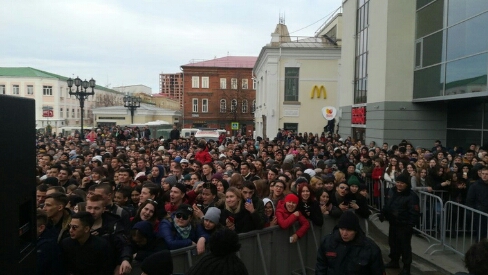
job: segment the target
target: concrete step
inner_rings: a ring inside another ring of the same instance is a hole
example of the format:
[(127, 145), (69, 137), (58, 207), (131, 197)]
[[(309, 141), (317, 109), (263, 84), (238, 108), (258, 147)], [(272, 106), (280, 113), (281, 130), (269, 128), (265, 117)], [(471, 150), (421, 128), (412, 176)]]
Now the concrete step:
[[(413, 260), (411, 268), (411, 275), (450, 275), (460, 270), (457, 270), (451, 273), (433, 264), (427, 260), (413, 253)], [(389, 254), (388, 236), (384, 232), (378, 228), (374, 222), (369, 221), (369, 237), (375, 241), (381, 249), (384, 262), (385, 263), (389, 262), (390, 260), (388, 256)], [(386, 274), (391, 275), (396, 275), (400, 273), (401, 269), (386, 269)], [(412, 246), (414, 246), (414, 241), (412, 241)], [(402, 265), (401, 260), (399, 265)], [(425, 257), (429, 256), (428, 253)], [(413, 238), (418, 238), (414, 236)]]

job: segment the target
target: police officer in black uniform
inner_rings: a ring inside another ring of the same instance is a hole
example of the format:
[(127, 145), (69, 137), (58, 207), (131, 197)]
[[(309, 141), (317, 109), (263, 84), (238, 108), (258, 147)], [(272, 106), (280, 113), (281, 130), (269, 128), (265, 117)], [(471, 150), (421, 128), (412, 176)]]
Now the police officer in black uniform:
[(399, 268), (399, 260), (401, 255), (403, 266), (402, 271), (398, 274), (405, 275), (409, 275), (412, 258), (411, 240), (413, 232), (413, 228), (417, 222), (420, 214), (419, 209), (419, 197), (412, 191), (409, 177), (401, 173), (396, 179), (396, 183), (394, 187), (390, 189), (387, 197), (387, 201), (379, 216), (380, 221), (388, 220), (390, 225), (389, 228), (389, 235), (388, 240), (390, 248), (390, 252), (389, 256), (391, 260), (389, 263), (385, 264), (385, 268)]
[(334, 228), (333, 232), (324, 238), (317, 253), (317, 260), (315, 272), (316, 275), (337, 275), (341, 274), (362, 275), (381, 275), (385, 274), (381, 251), (374, 241), (366, 237), (359, 224), (359, 219), (353, 211), (346, 211), (341, 216), (336, 227)]

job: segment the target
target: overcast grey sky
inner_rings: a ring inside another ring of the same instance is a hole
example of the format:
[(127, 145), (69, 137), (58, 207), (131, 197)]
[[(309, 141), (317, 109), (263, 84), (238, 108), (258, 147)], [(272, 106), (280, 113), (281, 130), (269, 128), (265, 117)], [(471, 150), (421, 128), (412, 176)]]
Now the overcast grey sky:
[(112, 87), (126, 85), (142, 84), (151, 87), (154, 93), (158, 92), (159, 72), (172, 73), (180, 71), (180, 66), (188, 63), (193, 59), (206, 60), (229, 55), (257, 56), (264, 45), (270, 42), (270, 35), (278, 22), (281, 12), (292, 36), (313, 36), (315, 32), (325, 21), (325, 17), (339, 7), (342, 0), (289, 0), (283, 1), (251, 0), (240, 1), (220, 0), (182, 0), (176, 1), (152, 0), (0, 0), (0, 31), (2, 43), (0, 43), (0, 67), (31, 67), (69, 77), (74, 75), (84, 79), (94, 78), (99, 85)]

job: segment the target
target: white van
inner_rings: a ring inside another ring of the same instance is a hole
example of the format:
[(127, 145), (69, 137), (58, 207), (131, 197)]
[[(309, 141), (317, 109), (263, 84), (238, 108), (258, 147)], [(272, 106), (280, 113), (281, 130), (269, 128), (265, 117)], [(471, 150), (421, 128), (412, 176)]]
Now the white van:
[(195, 128), (183, 128), (180, 132), (180, 137), (183, 138), (189, 138), (192, 136), (190, 135), (195, 135), (199, 129)]
[(199, 130), (195, 133), (195, 137), (197, 140), (204, 139), (207, 141), (212, 140), (217, 142), (219, 139), (219, 132), (216, 130)]

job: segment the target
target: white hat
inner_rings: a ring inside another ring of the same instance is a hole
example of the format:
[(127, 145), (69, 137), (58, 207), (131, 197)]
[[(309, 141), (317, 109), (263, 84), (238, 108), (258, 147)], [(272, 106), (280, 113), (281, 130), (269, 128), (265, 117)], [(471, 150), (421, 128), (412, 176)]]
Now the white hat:
[(303, 172), (308, 174), (312, 177), (316, 175), (314, 174), (316, 174), (314, 170), (310, 169), (307, 169)]
[(164, 146), (159, 146), (157, 151), (164, 151), (165, 150)]
[(180, 160), (180, 164), (183, 163), (188, 163), (190, 162), (186, 159), (184, 158)]
[(219, 158), (226, 158), (226, 155), (225, 154), (221, 154), (220, 153)]
[(92, 161), (96, 161), (97, 160), (101, 162), (102, 164), (103, 162), (102, 156), (98, 155), (96, 157), (95, 155), (92, 159)]

